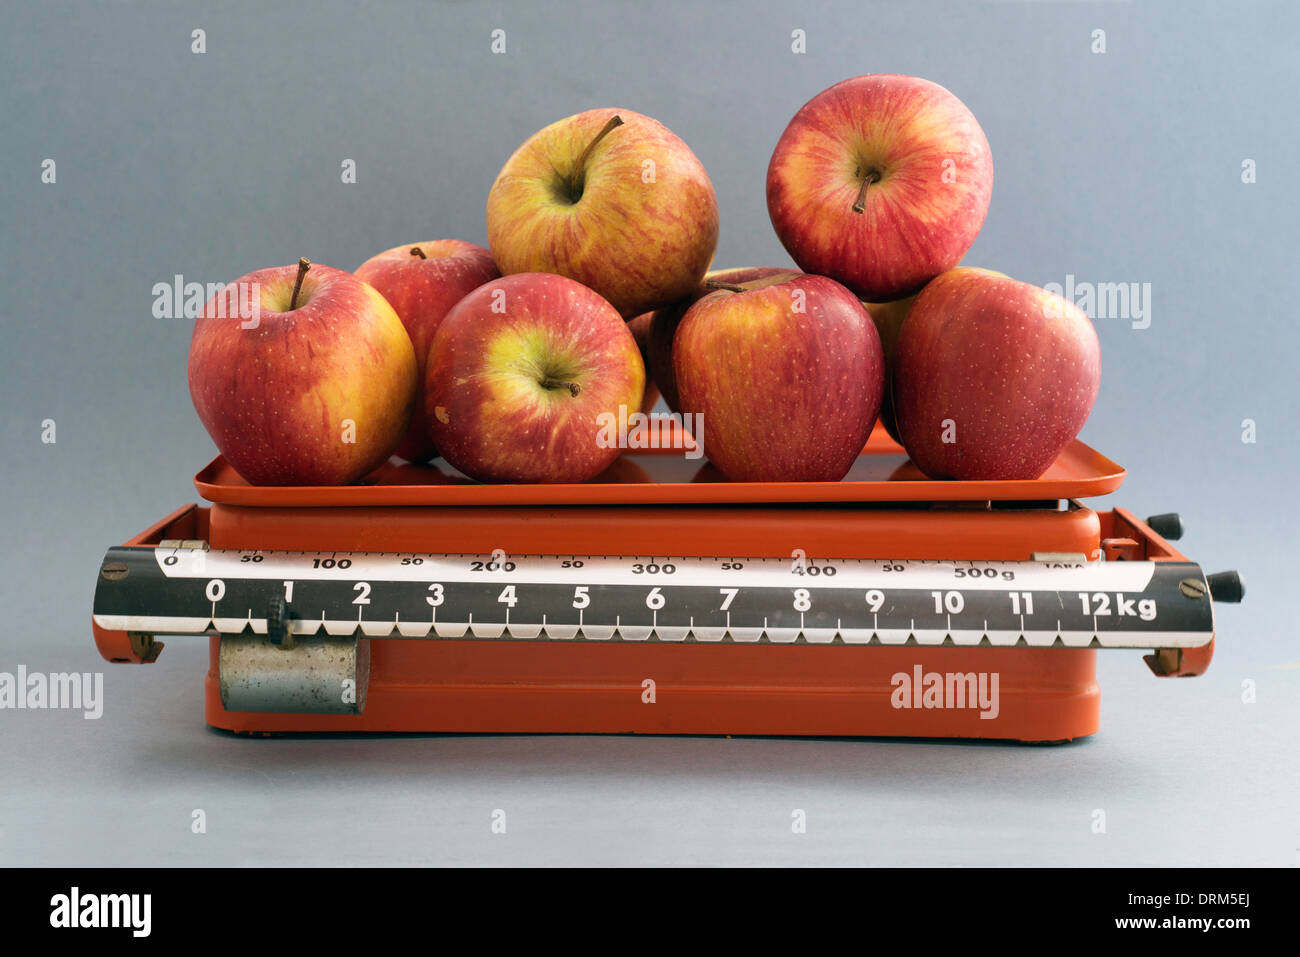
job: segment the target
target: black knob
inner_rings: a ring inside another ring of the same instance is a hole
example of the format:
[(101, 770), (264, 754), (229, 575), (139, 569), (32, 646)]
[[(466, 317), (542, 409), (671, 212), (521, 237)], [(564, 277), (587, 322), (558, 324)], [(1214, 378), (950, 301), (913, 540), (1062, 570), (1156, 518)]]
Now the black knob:
[(1212, 600), (1219, 602), (1239, 603), (1243, 600), (1246, 588), (1237, 571), (1228, 571), (1208, 575), (1206, 581), (1209, 587)]
[(1169, 541), (1176, 541), (1182, 538), (1184, 531), (1184, 525), (1179, 513), (1163, 513), (1146, 518), (1146, 524), (1159, 535)]
[(288, 626), (290, 618), (284, 598), (277, 595), (271, 602), (267, 611), (267, 639), (274, 646), (284, 646), (288, 635)]

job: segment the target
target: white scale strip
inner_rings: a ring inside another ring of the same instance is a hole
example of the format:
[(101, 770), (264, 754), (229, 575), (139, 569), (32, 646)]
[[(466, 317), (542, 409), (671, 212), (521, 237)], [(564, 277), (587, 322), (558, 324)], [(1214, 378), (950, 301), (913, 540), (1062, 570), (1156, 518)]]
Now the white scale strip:
[[(162, 573), (169, 579), (256, 580), (357, 583), (364, 582), (573, 586), (706, 587), (721, 590), (763, 588), (820, 590), (959, 591), (968, 595), (995, 592), (1103, 592), (1140, 595), (1151, 582), (1156, 566), (1148, 562), (1068, 563), (746, 558), (461, 555), (397, 553), (228, 551), (156, 548), (154, 556)], [(296, 607), (295, 633), (375, 637), (551, 640), (774, 643), (916, 645), (1151, 648), (1200, 646), (1212, 639), (1213, 631), (1103, 630), (1061, 630), (1060, 625), (989, 630), (988, 623), (949, 615), (943, 627), (916, 627), (916, 621), (878, 621), (865, 628), (862, 621), (808, 624), (799, 615), (799, 627), (734, 626), (694, 626), (694, 622), (647, 623), (599, 622), (568, 623), (509, 619), (509, 612), (478, 621), (440, 620), (434, 607), (425, 621), (366, 619), (362, 608), (354, 618), (317, 617)], [(266, 620), (249, 609), (243, 617), (221, 616), (214, 602), (211, 618), (95, 615), (101, 628), (171, 634), (267, 632)]]

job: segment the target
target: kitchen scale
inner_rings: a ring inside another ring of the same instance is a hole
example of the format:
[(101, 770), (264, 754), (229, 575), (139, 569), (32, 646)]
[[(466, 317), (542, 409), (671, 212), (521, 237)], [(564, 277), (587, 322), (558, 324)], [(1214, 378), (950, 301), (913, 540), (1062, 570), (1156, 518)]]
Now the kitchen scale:
[(1245, 592), (1235, 571), (1208, 576), (1169, 543), (1182, 533), (1176, 514), (1141, 521), (1125, 510), (1095, 511), (1080, 500), (1116, 490), (1125, 470), (1076, 439), (1036, 481), (936, 481), (925, 478), (879, 426), (848, 476), (837, 483), (732, 483), (680, 447), (627, 453), (595, 481), (574, 485), (480, 485), (443, 466), (388, 463), (360, 485), (341, 487), (251, 487), (218, 456), (194, 480), (207, 505), (186, 505), (104, 556), (94, 597), (93, 632), (101, 655), (113, 662), (152, 663), (164, 647), (157, 635), (208, 636), (205, 721), (233, 732), (526, 732), (971, 737), (1056, 743), (1090, 735), (1099, 728), (1098, 649), (1140, 649), (1157, 677), (1204, 673), (1215, 648), (1213, 601), (1239, 601)]

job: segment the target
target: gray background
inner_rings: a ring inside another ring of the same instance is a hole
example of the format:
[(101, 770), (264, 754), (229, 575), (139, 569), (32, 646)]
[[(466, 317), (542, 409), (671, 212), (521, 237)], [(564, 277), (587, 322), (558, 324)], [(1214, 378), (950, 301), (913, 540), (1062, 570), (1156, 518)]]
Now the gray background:
[[(1293, 628), (1295, 588), (1285, 580), (1297, 524), (1287, 497), (1296, 478), (1293, 286), (1297, 256), (1297, 5), (1288, 3), (682, 3), (25, 4), (7, 9), (0, 45), (3, 510), (0, 670), (104, 670), (107, 706), (98, 722), (67, 712), (0, 711), (0, 862), (69, 864), (412, 863), (1296, 864), (1300, 859), (1300, 654)], [(1244, 606), (1219, 606), (1220, 644), (1209, 674), (1190, 681), (1156, 681), (1133, 651), (1101, 655), (1102, 732), (1060, 749), (944, 742), (590, 737), (458, 737), (245, 741), (206, 731), (200, 707), (207, 643), (174, 638), (153, 667), (110, 666), (95, 655), (88, 624), (94, 576), (103, 551), (196, 495), (189, 479), (214, 452), (189, 403), (185, 373), (190, 322), (153, 319), (151, 286), (174, 276), (215, 283), (302, 256), (347, 269), (395, 243), (450, 236), (483, 242), (485, 194), (502, 162), (529, 134), (554, 119), (598, 105), (631, 108), (662, 120), (696, 149), (716, 185), (723, 223), (716, 265), (787, 264), (764, 207), (764, 170), (779, 132), (802, 102), (837, 80), (868, 71), (920, 74), (953, 89), (979, 117), (995, 154), (996, 184), (987, 224), (967, 260), (1034, 281), (1151, 282), (1151, 328), (1102, 319), (1103, 391), (1082, 437), (1131, 470), (1125, 486), (1099, 506), (1182, 512), (1191, 530), (1183, 548), (1210, 570), (1240, 568), (1251, 591)], [(506, 28), (509, 54), (490, 55), (489, 32)], [(508, 810), (508, 835), (489, 833), (491, 809)], [(809, 811), (808, 834), (789, 833), (793, 807)], [(207, 811), (208, 834), (190, 834), (191, 809)], [(57, 160), (57, 185), (39, 182), (43, 158)], [(191, 54), (191, 29), (207, 30), (207, 54)], [(1092, 809), (1107, 811), (1108, 833), (1090, 833)], [(342, 159), (357, 161), (357, 184), (340, 183)], [(807, 31), (807, 54), (790, 53), (793, 28)], [(1258, 162), (1258, 183), (1241, 183), (1242, 159)], [(1107, 53), (1089, 52), (1094, 28), (1107, 30)], [(57, 420), (57, 444), (40, 442), (43, 419)], [(1257, 421), (1257, 444), (1240, 441), (1244, 418)], [(1245, 680), (1256, 685), (1257, 703), (1242, 703)]]

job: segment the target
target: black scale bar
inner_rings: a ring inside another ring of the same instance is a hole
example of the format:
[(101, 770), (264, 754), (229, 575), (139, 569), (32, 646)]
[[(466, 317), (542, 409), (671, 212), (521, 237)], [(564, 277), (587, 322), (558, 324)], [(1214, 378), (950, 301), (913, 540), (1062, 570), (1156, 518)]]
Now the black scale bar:
[[(372, 637), (562, 639), (791, 641), (904, 644), (1015, 644), (1145, 648), (1204, 645), (1213, 636), (1213, 615), (1209, 595), (1181, 583), (1205, 581), (1198, 565), (1181, 562), (1148, 563), (1153, 570), (1143, 589), (1132, 593), (1079, 587), (1079, 578), (1060, 590), (1002, 587), (964, 588), (944, 576), (941, 563), (911, 563), (937, 570), (903, 586), (867, 590), (825, 578), (783, 585), (728, 587), (726, 579), (677, 583), (660, 579), (620, 584), (489, 580), (377, 580), (373, 563), (365, 568), (366, 579), (350, 579), (336, 568), (330, 578), (296, 570), (285, 607), (296, 633), (366, 634)], [(103, 626), (167, 634), (265, 632), (268, 611), (288, 594), (280, 577), (237, 577), (225, 572), (216, 584), (205, 574), (167, 575), (159, 565), (159, 552), (150, 547), (118, 547), (107, 553), (95, 593), (94, 614)]]

